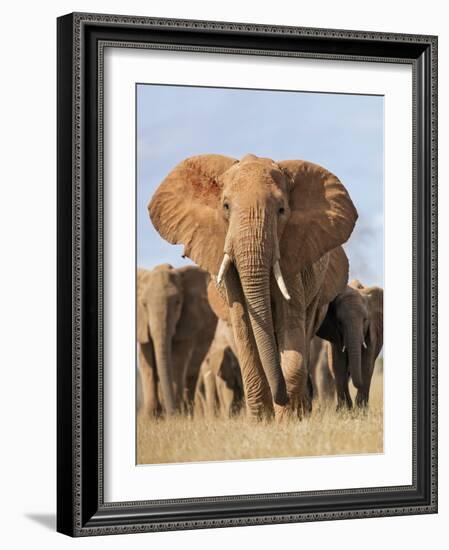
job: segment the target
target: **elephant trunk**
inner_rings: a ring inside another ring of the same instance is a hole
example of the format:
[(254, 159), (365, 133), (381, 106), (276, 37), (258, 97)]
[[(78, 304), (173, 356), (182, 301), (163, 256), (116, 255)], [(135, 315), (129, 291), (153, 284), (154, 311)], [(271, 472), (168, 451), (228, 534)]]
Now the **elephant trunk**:
[(269, 385), (274, 403), (283, 406), (287, 404), (288, 400), (286, 385), (280, 363), (279, 353), (274, 333), (270, 291), (270, 277), (274, 260), (270, 240), (272, 233), (268, 225), (261, 222), (251, 234), (243, 232), (245, 239), (238, 243), (233, 243), (233, 249), (236, 266), (240, 279), (252, 330), (256, 344), (261, 363)]
[(349, 374), (350, 373), (354, 386), (359, 390), (362, 386), (361, 362), (362, 358), (362, 342), (356, 330), (348, 329), (348, 336), (345, 340), (347, 349)]
[(150, 328), (153, 340), (157, 371), (159, 380), (165, 409), (167, 415), (173, 415), (176, 410), (172, 373), (171, 338), (166, 327), (162, 326), (162, 330), (159, 326), (156, 330)]
[(250, 321), (255, 340), (262, 366), (268, 381), (274, 402), (279, 405), (286, 405), (288, 400), (286, 386), (279, 359), (279, 354), (274, 334), (271, 306), (270, 293), (270, 273), (267, 269), (266, 273), (253, 274), (249, 277), (241, 276), (241, 283), (247, 306)]

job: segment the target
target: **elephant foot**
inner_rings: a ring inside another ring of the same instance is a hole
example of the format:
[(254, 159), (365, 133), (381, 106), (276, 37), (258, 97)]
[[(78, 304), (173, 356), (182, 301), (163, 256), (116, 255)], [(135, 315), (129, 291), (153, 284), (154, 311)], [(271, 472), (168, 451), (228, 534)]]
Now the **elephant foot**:
[(138, 413), (139, 417), (145, 420), (155, 419), (156, 418), (160, 418), (162, 413), (162, 412), (159, 408), (149, 407), (141, 407)]
[(300, 402), (293, 406), (290, 404), (286, 406), (274, 405), (275, 413), (275, 420), (280, 423), (292, 420), (300, 421), (307, 417), (311, 414), (312, 408), (311, 403), (308, 401), (304, 402)]
[(302, 399), (301, 402), (301, 406), (302, 414), (305, 416), (309, 416), (312, 412), (312, 396), (308, 395)]
[(280, 405), (274, 404), (274, 415), (276, 422), (281, 423), (288, 421), (289, 419), (293, 417), (293, 411), (290, 405), (289, 404), (285, 405)]
[(353, 407), (352, 400), (345, 400), (347, 399), (341, 400), (339, 399), (337, 403), (336, 411), (338, 412), (352, 410)]
[(254, 410), (247, 408), (246, 414), (248, 419), (255, 422), (271, 421), (273, 419), (274, 415), (273, 409), (270, 407)]
[(253, 395), (249, 395), (246, 400), (245, 406), (246, 410), (246, 414), (248, 418), (253, 420), (260, 421), (266, 421), (272, 420), (274, 415), (273, 404), (270, 395), (270, 400), (266, 399), (261, 399), (259, 395), (255, 396)]
[(366, 393), (362, 392), (359, 391), (356, 396), (356, 404), (358, 408), (363, 409), (367, 409), (368, 407), (368, 396)]
[(184, 401), (181, 406), (180, 409), (180, 413), (184, 416), (191, 418), (193, 417), (194, 413), (194, 408), (193, 403)]
[(288, 404), (282, 407), (275, 405), (275, 412), (276, 418), (282, 419), (287, 418), (297, 420), (301, 420), (311, 414), (312, 410), (312, 395), (307, 391), (301, 395), (291, 395), (290, 393)]

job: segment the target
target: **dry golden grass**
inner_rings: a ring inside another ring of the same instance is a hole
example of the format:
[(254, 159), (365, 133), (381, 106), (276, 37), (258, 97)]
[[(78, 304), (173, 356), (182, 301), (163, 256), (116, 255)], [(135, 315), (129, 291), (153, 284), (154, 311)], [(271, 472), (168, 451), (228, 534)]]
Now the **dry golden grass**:
[(251, 422), (243, 415), (229, 419), (215, 418), (208, 419), (179, 417), (157, 420), (138, 418), (137, 427), (137, 464), (167, 463), (250, 459), (351, 454), (378, 453), (383, 452), (383, 377), (377, 368), (372, 381), (369, 410), (365, 412), (359, 410), (335, 412), (335, 405), (325, 407), (315, 402), (313, 411), (310, 416), (300, 421), (291, 420), (283, 423), (269, 422)]

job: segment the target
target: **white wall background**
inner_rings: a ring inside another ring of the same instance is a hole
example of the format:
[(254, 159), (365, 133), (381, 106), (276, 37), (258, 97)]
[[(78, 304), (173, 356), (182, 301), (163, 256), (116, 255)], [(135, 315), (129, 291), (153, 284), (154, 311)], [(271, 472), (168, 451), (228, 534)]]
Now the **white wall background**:
[[(32, 544), (39, 548), (94, 547), (164, 548), (179, 546), (197, 549), (254, 546), (269, 548), (276, 546), (349, 548), (353, 545), (365, 549), (389, 548), (394, 541), (409, 550), (425, 547), (446, 536), (449, 517), (449, 442), (446, 422), (449, 417), (449, 400), (440, 399), (440, 515), (330, 522), (95, 538), (75, 541), (55, 533), (55, 457), (56, 399), (55, 395), (56, 267), (55, 259), (56, 195), (56, 16), (73, 11), (88, 11), (182, 18), (191, 18), (397, 32), (438, 34), (440, 38), (440, 121), (448, 121), (449, 73), (448, 64), (449, 34), (443, 1), (424, 2), (413, 0), (401, 3), (381, 0), (369, 6), (357, 0), (309, 2), (228, 0), (220, 2), (201, 0), (108, 1), (92, 0), (88, 2), (61, 0), (57, 2), (10, 2), (3, 7), (1, 40), (2, 70), (0, 130), (2, 141), (0, 224), (1, 245), (0, 298), (1, 347), (0, 410), (0, 509), (2, 547), (17, 548)], [(449, 230), (447, 216), (440, 215), (440, 312), (448, 305), (448, 295), (443, 282), (449, 279), (447, 250), (444, 239)], [(445, 160), (449, 145), (449, 128), (440, 123), (440, 211), (449, 199), (447, 182), (449, 174)], [(445, 356), (440, 352), (440, 396), (449, 388), (449, 378)], [(443, 343), (449, 329), (447, 319), (440, 315), (440, 339)]]

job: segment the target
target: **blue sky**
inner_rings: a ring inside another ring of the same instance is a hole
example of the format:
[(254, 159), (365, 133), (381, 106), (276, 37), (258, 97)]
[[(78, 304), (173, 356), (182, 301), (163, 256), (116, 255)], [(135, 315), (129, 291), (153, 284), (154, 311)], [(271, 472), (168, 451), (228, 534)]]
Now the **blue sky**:
[(383, 284), (383, 142), (384, 128), (383, 97), (305, 92), (294, 92), (154, 85), (143, 84), (137, 86), (137, 264), (149, 268), (166, 261), (177, 267), (191, 262), (181, 257), (183, 247), (171, 245), (162, 239), (152, 226), (147, 213), (147, 204), (158, 185), (175, 165), (188, 156), (206, 153), (217, 153), (239, 158), (249, 153), (278, 160), (287, 159), (304, 159), (320, 164), (336, 174), (348, 190), (359, 213), (359, 219), (350, 240), (345, 246), (350, 262), (350, 278), (358, 278), (365, 284)]

